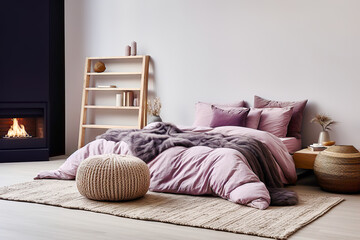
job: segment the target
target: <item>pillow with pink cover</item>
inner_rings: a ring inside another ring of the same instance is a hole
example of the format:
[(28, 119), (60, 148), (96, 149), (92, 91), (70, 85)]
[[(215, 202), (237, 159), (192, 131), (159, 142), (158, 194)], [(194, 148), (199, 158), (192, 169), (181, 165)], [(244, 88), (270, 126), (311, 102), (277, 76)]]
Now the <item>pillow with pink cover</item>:
[(231, 126), (238, 126), (245, 127), (246, 123), (247, 116), (249, 112), (250, 109), (246, 108), (237, 108), (229, 109), (227, 110), (216, 107), (213, 105), (211, 106), (213, 113), (213, 117), (210, 124), (210, 127)]
[(288, 126), (292, 115), (293, 109), (292, 107), (288, 107), (286, 108), (266, 108), (262, 109), (262, 111), (260, 121), (258, 128), (260, 130), (268, 132), (280, 138), (286, 137), (287, 131)]
[(247, 116), (246, 125), (247, 128), (258, 129), (258, 128), (260, 121), (262, 110), (263, 109), (260, 109), (250, 108), (250, 110)]
[[(245, 127), (254, 129), (258, 129), (259, 124), (261, 116), (262, 110), (263, 109), (260, 109), (250, 108), (250, 110), (247, 116), (246, 121)], [(241, 107), (239, 108), (232, 108), (235, 109), (247, 109), (249, 108)]]
[(218, 108), (225, 109), (229, 110), (228, 109), (240, 107), (244, 107), (245, 106), (245, 102), (244, 101), (240, 101), (240, 102), (232, 104), (213, 104), (209, 103), (199, 102), (196, 104), (195, 119), (195, 120), (193, 124), (194, 127), (210, 127), (211, 122), (213, 117), (213, 111), (211, 108), (212, 104), (213, 105)]
[(293, 111), (289, 125), (288, 124), (287, 135), (289, 137), (295, 137), (299, 139), (301, 138), (301, 133), (303, 114), (306, 105), (308, 100), (298, 101), (279, 101), (269, 100), (262, 98), (258, 96), (254, 96), (254, 107), (257, 108), (276, 108), (293, 107)]

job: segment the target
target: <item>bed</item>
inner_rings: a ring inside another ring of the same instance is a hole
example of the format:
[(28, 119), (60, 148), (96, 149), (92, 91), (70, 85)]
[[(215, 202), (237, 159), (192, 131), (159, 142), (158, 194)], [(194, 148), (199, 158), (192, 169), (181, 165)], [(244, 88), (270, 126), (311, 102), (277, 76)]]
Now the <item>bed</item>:
[[(296, 173), (294, 163), (289, 152), (294, 151), (299, 143), (299, 138), (288, 136), (279, 137), (279, 120), (274, 121), (272, 114), (280, 109), (287, 122), (282, 128), (287, 128), (293, 112), (291, 108), (266, 110), (262, 109), (261, 113), (270, 111), (270, 121), (268, 115), (260, 115), (264, 121), (258, 120), (258, 127), (249, 127), (249, 121), (243, 121), (243, 126), (235, 126), (230, 123), (234, 119), (225, 114), (234, 115), (234, 108), (236, 113), (236, 123), (239, 123), (239, 111), (242, 118), (248, 119), (251, 110), (242, 106), (229, 106), (206, 104), (207, 113), (221, 110), (218, 116), (222, 122), (210, 121), (215, 116), (204, 116), (203, 108), (199, 114), (199, 104), (197, 104), (196, 117), (193, 127), (179, 127), (166, 123), (156, 123), (150, 124), (142, 130), (131, 130), (111, 129), (71, 155), (59, 169), (39, 173), (35, 179), (51, 178), (60, 179), (75, 179), (77, 168), (82, 160), (90, 156), (113, 153), (117, 154), (137, 156), (148, 164), (151, 176), (150, 191), (197, 195), (214, 195), (236, 203), (260, 209), (265, 209), (270, 205), (293, 205), (297, 203), (297, 194), (283, 188), (284, 184), (292, 184), (296, 182)], [(199, 123), (199, 119), (206, 120), (208, 123)], [(278, 131), (274, 132), (265, 131), (266, 128)], [(275, 126), (270, 124), (268, 122), (274, 122)]]
[(287, 137), (283, 138), (280, 138), (280, 139), (284, 145), (285, 145), (287, 149), (290, 154), (294, 154), (294, 153), (302, 148), (302, 143), (301, 139), (300, 139), (293, 137)]

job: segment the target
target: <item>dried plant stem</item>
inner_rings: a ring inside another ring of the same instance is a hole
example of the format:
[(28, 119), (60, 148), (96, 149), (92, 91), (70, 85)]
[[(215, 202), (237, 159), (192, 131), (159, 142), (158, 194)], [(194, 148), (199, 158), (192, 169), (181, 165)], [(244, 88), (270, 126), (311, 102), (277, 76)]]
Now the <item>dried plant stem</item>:
[(153, 101), (149, 100), (148, 101), (147, 105), (148, 109), (148, 113), (151, 115), (156, 116), (160, 116), (161, 105), (160, 98), (158, 97), (156, 97)]
[(319, 123), (322, 128), (323, 131), (331, 130), (330, 126), (337, 123), (338, 122), (333, 121), (330, 117), (324, 114), (318, 114), (310, 121), (312, 122)]

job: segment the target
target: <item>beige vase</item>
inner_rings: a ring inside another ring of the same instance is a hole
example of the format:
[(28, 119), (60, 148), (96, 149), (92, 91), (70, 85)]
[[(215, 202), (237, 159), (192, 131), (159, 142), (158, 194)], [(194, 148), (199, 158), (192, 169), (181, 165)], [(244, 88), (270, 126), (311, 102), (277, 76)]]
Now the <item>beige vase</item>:
[(328, 131), (322, 131), (319, 136), (318, 143), (321, 144), (324, 142), (326, 142), (330, 141), (330, 136)]
[(319, 153), (315, 160), (314, 165), (314, 172), (316, 176), (318, 182), (322, 189), (333, 192), (346, 193), (355, 193), (360, 191), (360, 153), (354, 146), (346, 145), (332, 146), (325, 150)]

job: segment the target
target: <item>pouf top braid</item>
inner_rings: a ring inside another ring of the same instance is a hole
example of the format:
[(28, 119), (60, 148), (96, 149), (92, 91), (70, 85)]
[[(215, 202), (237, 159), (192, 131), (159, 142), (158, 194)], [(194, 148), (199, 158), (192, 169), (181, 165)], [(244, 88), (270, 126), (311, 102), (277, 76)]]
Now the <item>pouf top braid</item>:
[(82, 195), (90, 199), (97, 200), (113, 201), (130, 200), (144, 196), (148, 190), (150, 183), (150, 176), (149, 169), (145, 162), (138, 158), (133, 156), (127, 155), (105, 154), (107, 155), (98, 155), (87, 158), (80, 165), (77, 171), (76, 180), (77, 188)]

